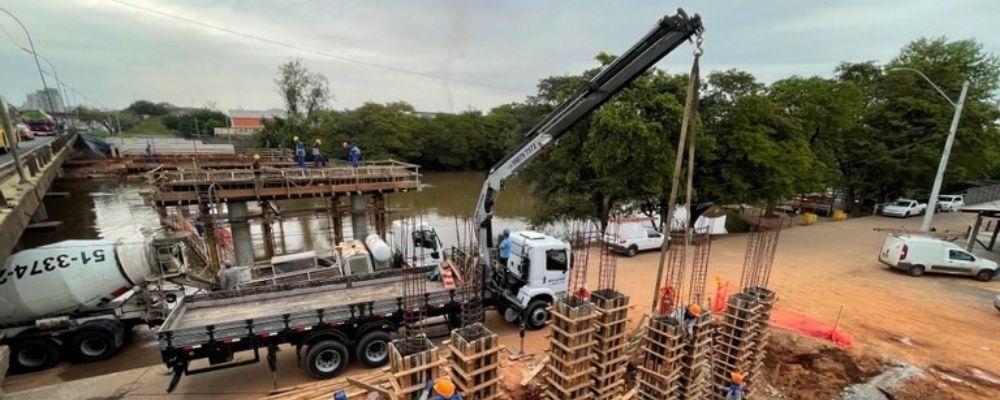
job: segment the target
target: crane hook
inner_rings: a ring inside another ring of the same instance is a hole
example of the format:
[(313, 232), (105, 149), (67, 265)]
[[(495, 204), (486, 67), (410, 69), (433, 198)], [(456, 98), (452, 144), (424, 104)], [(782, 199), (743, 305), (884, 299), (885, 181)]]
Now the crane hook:
[(695, 57), (699, 57), (704, 53), (703, 40), (703, 36), (700, 34), (698, 34), (695, 42), (696, 46), (694, 51), (694, 55)]

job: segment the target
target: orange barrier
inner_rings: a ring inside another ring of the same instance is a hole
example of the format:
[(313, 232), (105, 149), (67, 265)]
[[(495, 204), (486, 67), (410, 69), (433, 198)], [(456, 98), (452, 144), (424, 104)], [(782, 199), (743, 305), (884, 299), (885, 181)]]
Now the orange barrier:
[(846, 350), (852, 349), (854, 346), (853, 336), (849, 333), (840, 329), (836, 329), (832, 326), (823, 322), (817, 321), (784, 309), (774, 308), (771, 313), (770, 320), (773, 327), (798, 333), (803, 335), (830, 341), (842, 348)]
[(714, 313), (719, 313), (725, 310), (729, 289), (729, 282), (722, 283), (720, 276), (715, 276), (716, 289), (715, 296), (711, 303), (711, 311)]

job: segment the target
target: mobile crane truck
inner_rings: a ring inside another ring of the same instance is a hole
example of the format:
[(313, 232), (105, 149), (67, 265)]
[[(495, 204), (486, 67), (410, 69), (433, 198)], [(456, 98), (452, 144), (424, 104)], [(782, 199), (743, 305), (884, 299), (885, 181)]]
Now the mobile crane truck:
[[(367, 367), (379, 367), (388, 362), (388, 347), (391, 336), (403, 323), (402, 283), (398, 269), (389, 269), (369, 274), (215, 292), (184, 297), (172, 311), (158, 332), (162, 360), (175, 373), (167, 392), (175, 389), (183, 375), (203, 373), (255, 363), (265, 359), (272, 373), (276, 372), (278, 346), (291, 345), (309, 373), (317, 379), (336, 377), (355, 358)], [(514, 232), (511, 256), (506, 265), (496, 265), (490, 259), (492, 206), (505, 181), (580, 121), (667, 54), (703, 30), (698, 15), (690, 17), (680, 9), (676, 15), (663, 17), (640, 41), (591, 79), (529, 132), (526, 142), (492, 168), (484, 185), (476, 207), (477, 241), (484, 271), (484, 304), (498, 308), (510, 322), (522, 317), (531, 329), (542, 328), (548, 319), (547, 305), (566, 292), (571, 251), (569, 243), (538, 232)], [(461, 293), (438, 282), (428, 282), (422, 311), (427, 317), (446, 316), (450, 324), (458, 319), (463, 301)], [(420, 247), (435, 252), (438, 244), (423, 233)], [(419, 263), (427, 258), (404, 255), (407, 263)], [(206, 358), (209, 365), (191, 369), (191, 363)], [(252, 358), (240, 360), (234, 356), (239, 352), (252, 352)]]

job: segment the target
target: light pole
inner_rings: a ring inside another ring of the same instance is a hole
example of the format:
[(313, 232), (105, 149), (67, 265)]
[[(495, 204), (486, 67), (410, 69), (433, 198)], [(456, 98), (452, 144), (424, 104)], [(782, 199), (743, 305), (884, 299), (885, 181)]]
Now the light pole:
[(0, 11), (1, 11), (11, 17), (23, 30), (28, 40), (32, 55), (34, 56), (34, 60), (41, 80), (43, 84), (43, 89), (50, 108), (54, 112), (55, 110), (54, 103), (48, 90), (47, 84), (45, 80), (35, 48), (29, 32), (19, 19), (4, 8), (0, 7)]
[[(63, 102), (64, 109), (63, 111), (64, 113), (68, 103), (65, 92), (65, 86), (62, 82), (55, 67), (52, 62), (45, 57), (39, 54), (34, 53), (33, 51), (27, 48), (23, 47), (21, 49), (40, 58), (47, 63), (52, 71), (55, 78), (57, 82), (58, 87), (63, 89), (59, 89), (60, 95)], [(53, 109), (53, 113), (57, 110)]]
[(920, 71), (909, 67), (898, 67), (890, 69), (890, 71), (898, 71), (902, 70), (914, 72), (921, 76), (927, 82), (943, 97), (955, 108), (955, 110), (935, 178), (925, 214), (921, 226), (921, 230), (925, 232), (931, 229), (933, 218), (935, 212), (942, 183), (959, 121), (970, 83), (965, 79), (957, 102), (952, 101), (939, 87), (924, 74)]

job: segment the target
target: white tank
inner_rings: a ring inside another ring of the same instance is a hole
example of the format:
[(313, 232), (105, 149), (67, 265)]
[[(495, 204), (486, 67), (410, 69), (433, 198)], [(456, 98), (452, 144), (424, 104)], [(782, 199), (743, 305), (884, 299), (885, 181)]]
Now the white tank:
[(376, 263), (386, 263), (390, 261), (392, 256), (392, 253), (391, 249), (386, 242), (381, 239), (377, 234), (369, 234), (365, 239), (365, 244)]
[(41, 317), (70, 312), (80, 309), (97, 308), (126, 293), (150, 273), (149, 245), (145, 241), (125, 242), (114, 242), (103, 240), (71, 240), (15, 253), (6, 260), (0, 273), (0, 325), (20, 323)]

